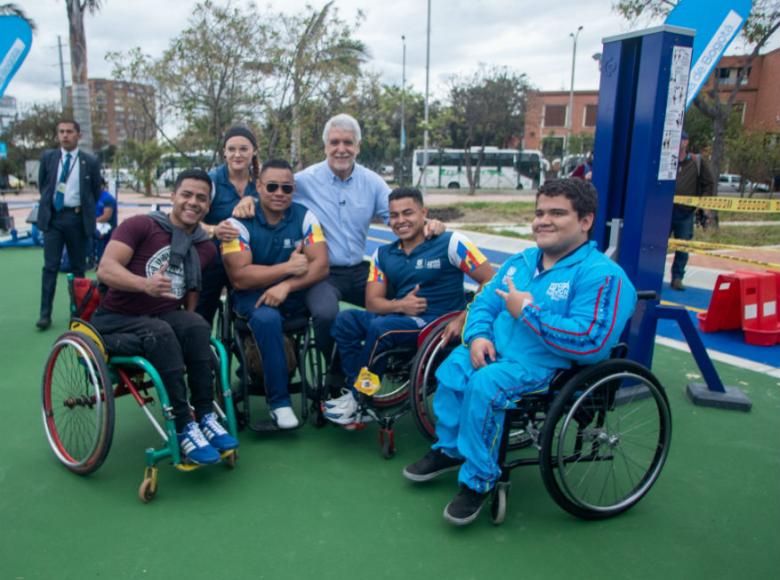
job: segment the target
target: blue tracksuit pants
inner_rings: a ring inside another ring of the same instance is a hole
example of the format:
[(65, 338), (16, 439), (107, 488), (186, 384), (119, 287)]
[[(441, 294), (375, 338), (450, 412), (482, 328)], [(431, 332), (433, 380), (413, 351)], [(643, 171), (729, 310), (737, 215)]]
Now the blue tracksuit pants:
[(257, 299), (262, 295), (262, 291), (246, 291), (244, 292), (234, 292), (232, 299), (235, 312), (246, 319), (251, 329), (263, 361), (264, 381), (267, 405), (272, 409), (291, 406), (291, 399), (288, 390), (288, 370), (284, 348), (283, 322), (287, 318), (304, 311), (303, 299), (295, 295), (291, 296), (278, 308), (262, 305), (258, 308), (254, 307)]
[(545, 392), (554, 373), (548, 369), (530, 368), (526, 364), (501, 358), (478, 370), (472, 367), (468, 348), (459, 345), (436, 371), (438, 385), (434, 401), (434, 411), (437, 418), (436, 431), (438, 439), (432, 448), (442, 450), (447, 456), (465, 459), (459, 473), (459, 483), (484, 494), (492, 488), (500, 475), (497, 457), (506, 409), (515, 408), (514, 404), (524, 393)]

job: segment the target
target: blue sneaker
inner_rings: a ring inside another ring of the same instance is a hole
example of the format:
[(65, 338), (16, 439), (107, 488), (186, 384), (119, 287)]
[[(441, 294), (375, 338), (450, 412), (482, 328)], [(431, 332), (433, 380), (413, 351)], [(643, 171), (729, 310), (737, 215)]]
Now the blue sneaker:
[(236, 438), (229, 434), (219, 421), (216, 413), (212, 412), (202, 416), (199, 426), (201, 431), (212, 447), (213, 447), (220, 453), (238, 448), (239, 444)]
[(195, 422), (191, 421), (187, 425), (182, 433), (178, 433), (177, 437), (184, 460), (187, 462), (201, 465), (218, 463), (221, 459), (220, 454), (208, 441)]

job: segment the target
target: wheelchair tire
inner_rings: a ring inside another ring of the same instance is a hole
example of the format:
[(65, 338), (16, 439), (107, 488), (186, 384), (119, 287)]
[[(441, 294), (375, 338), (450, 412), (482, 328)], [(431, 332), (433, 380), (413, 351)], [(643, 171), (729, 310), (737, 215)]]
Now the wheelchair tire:
[(545, 486), (558, 505), (571, 514), (584, 519), (603, 519), (622, 513), (637, 503), (657, 480), (669, 451), (671, 436), (671, 412), (664, 389), (652, 373), (641, 365), (625, 359), (612, 359), (586, 368), (567, 381), (551, 405), (542, 429), (540, 468)]
[(508, 482), (498, 482), (491, 498), (491, 514), (492, 520), (495, 525), (499, 525), (504, 522), (506, 514), (507, 504), (510, 485)]
[(46, 362), (42, 385), (42, 414), (45, 431), (52, 450), (63, 465), (77, 474), (86, 475), (97, 470), (107, 457), (112, 441), (114, 425), (114, 402), (113, 387), (107, 365), (97, 345), (89, 338), (79, 332), (67, 332), (57, 339)]
[(435, 428), (436, 420), (433, 410), (433, 398), (437, 385), (435, 377), (436, 369), (457, 345), (453, 343), (446, 345), (441, 345), (439, 339), (449, 321), (443, 321), (440, 325), (433, 329), (425, 339), (413, 361), (410, 376), (410, 387), (412, 415), (421, 434), (431, 441), (436, 441)]

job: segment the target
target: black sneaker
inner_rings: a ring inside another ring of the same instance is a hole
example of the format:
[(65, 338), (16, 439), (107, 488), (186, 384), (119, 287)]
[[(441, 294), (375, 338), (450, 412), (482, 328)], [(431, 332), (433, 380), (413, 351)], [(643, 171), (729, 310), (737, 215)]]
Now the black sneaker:
[(404, 476), (411, 481), (418, 482), (424, 482), (433, 479), (446, 472), (458, 469), (464, 460), (453, 458), (448, 456), (440, 450), (430, 450), (423, 458), (412, 464), (406, 466), (402, 472)]
[(445, 508), (444, 513), (444, 518), (449, 522), (455, 525), (462, 526), (469, 524), (477, 518), (482, 508), (484, 501), (488, 496), (488, 493), (483, 494), (475, 491), (465, 486), (461, 486), (460, 490)]

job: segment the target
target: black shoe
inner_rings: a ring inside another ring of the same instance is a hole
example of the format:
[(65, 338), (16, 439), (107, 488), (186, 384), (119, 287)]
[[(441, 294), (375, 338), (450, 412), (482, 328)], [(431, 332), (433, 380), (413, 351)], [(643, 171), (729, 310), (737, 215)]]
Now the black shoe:
[(462, 526), (469, 524), (477, 518), (488, 495), (488, 493), (483, 494), (475, 491), (465, 486), (461, 486), (461, 489), (445, 508), (444, 513), (444, 518), (449, 522), (455, 525)]
[(418, 482), (424, 482), (433, 479), (446, 472), (458, 469), (464, 460), (453, 458), (448, 456), (440, 450), (431, 450), (421, 459), (416, 462), (405, 467), (402, 472), (404, 476), (411, 481)]
[(40, 331), (46, 330), (50, 327), (52, 322), (50, 317), (42, 316), (41, 316), (39, 320), (36, 322), (36, 326)]
[(677, 278), (679, 279), (672, 279), (671, 283), (670, 285), (672, 289), (679, 291), (684, 291), (685, 287), (682, 280), (682, 279)]

